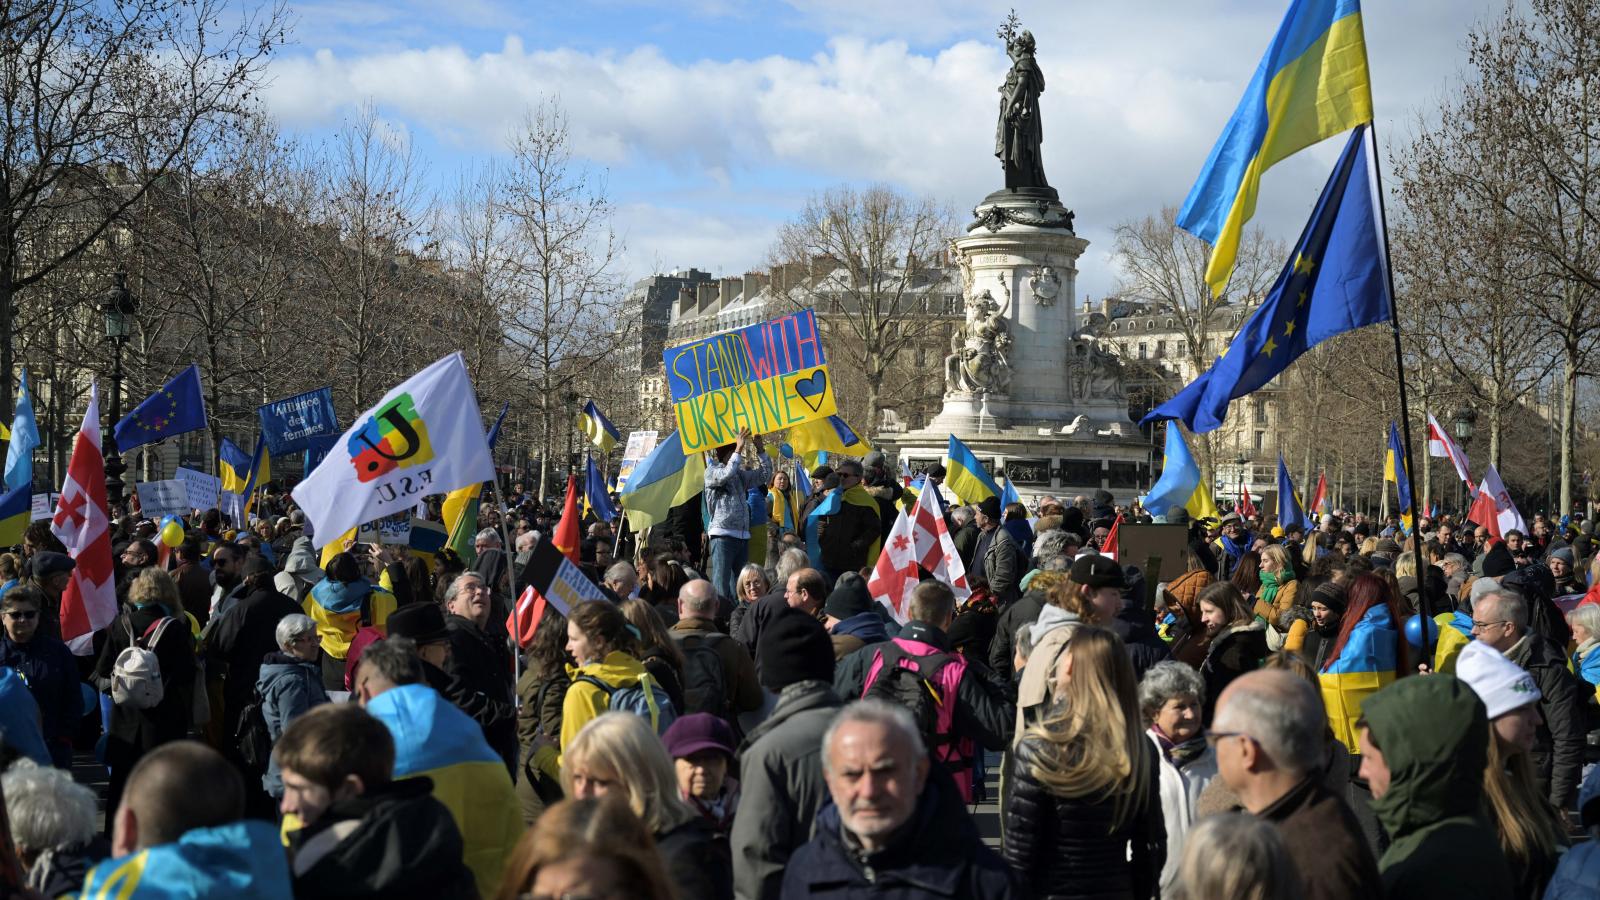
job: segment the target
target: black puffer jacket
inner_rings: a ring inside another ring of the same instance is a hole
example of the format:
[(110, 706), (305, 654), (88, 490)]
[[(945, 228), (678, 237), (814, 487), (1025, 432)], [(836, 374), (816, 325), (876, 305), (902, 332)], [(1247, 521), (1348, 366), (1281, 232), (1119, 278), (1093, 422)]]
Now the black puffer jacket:
[(733, 893), (732, 865), (727, 836), (718, 836), (704, 818), (695, 817), (655, 835), (656, 847), (679, 897), (709, 900), (731, 900)]
[(1158, 761), (1154, 742), (1140, 741), (1151, 774), (1143, 812), (1136, 812), (1122, 828), (1114, 828), (1114, 801), (1110, 798), (1068, 798), (1056, 795), (1034, 777), (1034, 768), (1047, 748), (1042, 739), (1030, 736), (1019, 742), (1004, 817), (1004, 857), (1034, 900), (1061, 898), (1148, 898), (1157, 894), (1159, 874), (1165, 864), (1167, 839), (1160, 799)]
[(1216, 700), (1231, 681), (1241, 675), (1258, 669), (1268, 654), (1264, 623), (1253, 621), (1247, 624), (1226, 627), (1214, 638), (1200, 670), (1205, 686), (1203, 721), (1209, 728), (1215, 711)]
[(489, 744), (511, 766), (516, 758), (517, 742), (517, 711), (512, 679), (512, 658), (505, 639), (497, 637), (465, 617), (449, 614), (446, 618), (451, 653), (445, 667), (446, 672), (461, 683), (470, 698), (463, 708), (481, 727)]
[(1579, 688), (1580, 681), (1569, 669), (1564, 653), (1531, 630), (1506, 652), (1506, 657), (1528, 672), (1535, 680), (1541, 695), (1538, 704), (1540, 720), (1531, 757), (1541, 787), (1546, 789), (1549, 799), (1560, 809), (1573, 809), (1584, 762), (1585, 730), (1585, 696), (1592, 692)]

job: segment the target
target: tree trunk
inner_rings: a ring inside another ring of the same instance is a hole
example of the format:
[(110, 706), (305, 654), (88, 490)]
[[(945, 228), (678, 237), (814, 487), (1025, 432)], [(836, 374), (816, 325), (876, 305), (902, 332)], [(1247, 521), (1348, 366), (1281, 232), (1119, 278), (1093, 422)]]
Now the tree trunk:
[(1573, 351), (1569, 348), (1563, 366), (1563, 389), (1560, 416), (1560, 501), (1554, 517), (1572, 512), (1573, 499), (1573, 446), (1579, 370)]

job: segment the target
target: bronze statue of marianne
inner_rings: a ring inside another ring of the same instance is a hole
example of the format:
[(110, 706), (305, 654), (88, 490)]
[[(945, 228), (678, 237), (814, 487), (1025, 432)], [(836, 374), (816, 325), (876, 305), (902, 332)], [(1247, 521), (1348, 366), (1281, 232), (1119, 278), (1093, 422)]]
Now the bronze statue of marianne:
[(1034, 58), (1035, 40), (1030, 31), (1018, 31), (1014, 11), (998, 34), (1005, 42), (1012, 65), (999, 91), (1001, 95), (995, 153), (1002, 163), (1006, 188), (1048, 188), (1041, 157), (1042, 132), (1039, 98), (1045, 87), (1043, 75)]

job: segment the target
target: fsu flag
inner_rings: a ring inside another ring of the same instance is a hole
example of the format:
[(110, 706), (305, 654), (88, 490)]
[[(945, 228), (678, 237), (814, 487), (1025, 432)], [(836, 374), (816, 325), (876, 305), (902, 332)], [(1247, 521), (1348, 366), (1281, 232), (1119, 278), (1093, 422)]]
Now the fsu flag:
[(92, 653), (92, 634), (108, 625), (116, 616), (117, 604), (108, 517), (105, 468), (101, 448), (97, 385), (92, 385), (88, 407), (74, 445), (69, 465), (51, 524), (52, 533), (61, 541), (76, 564), (61, 600), (60, 623), (62, 637), (77, 656)]
[(604, 594), (587, 576), (548, 541), (541, 539), (535, 546), (529, 560), (523, 569), (519, 583), (526, 585), (507, 619), (507, 631), (520, 646), (528, 646), (548, 609), (552, 607), (564, 615), (569, 615), (573, 605), (582, 601), (606, 599)]
[(919, 581), (919, 569), (928, 571), (936, 578), (952, 587), (958, 600), (965, 599), (970, 593), (965, 570), (944, 520), (937, 491), (924, 490), (911, 510), (901, 510), (877, 560), (868, 588), (874, 599), (883, 603), (901, 624), (909, 620), (906, 607), (911, 591)]

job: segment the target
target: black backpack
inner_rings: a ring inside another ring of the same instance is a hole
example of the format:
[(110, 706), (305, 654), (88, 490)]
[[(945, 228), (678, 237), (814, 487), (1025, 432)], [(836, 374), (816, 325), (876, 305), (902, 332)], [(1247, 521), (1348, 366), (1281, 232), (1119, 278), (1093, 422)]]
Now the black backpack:
[(878, 676), (863, 690), (862, 699), (877, 699), (907, 709), (916, 721), (926, 747), (930, 752), (954, 743), (954, 735), (948, 732), (940, 735), (938, 727), (940, 709), (946, 702), (955, 703), (955, 698), (942, 696), (937, 679), (943, 668), (955, 661), (955, 654), (939, 653), (920, 656), (911, 654), (894, 641), (888, 641), (879, 652), (881, 660)]
[(694, 633), (690, 634), (674, 633), (674, 637), (684, 657), (683, 680), (684, 714), (708, 713), (724, 718), (728, 717), (730, 702), (725, 669), (717, 647), (719, 641), (731, 640), (727, 635)]
[(264, 699), (258, 688), (249, 703), (243, 708), (235, 730), (234, 741), (240, 759), (252, 773), (265, 773), (268, 769), (273, 743), (263, 712)]

